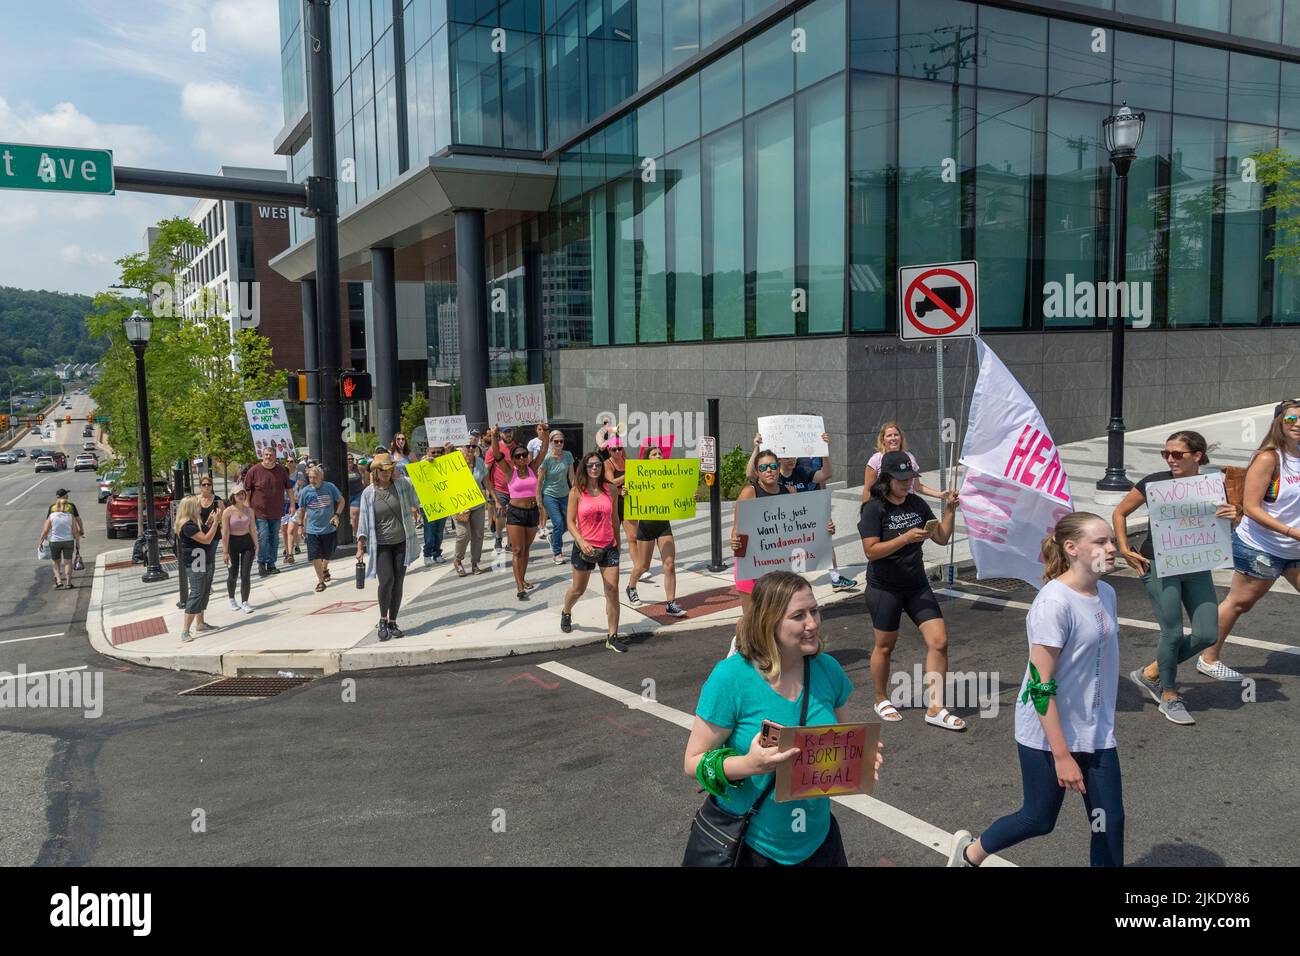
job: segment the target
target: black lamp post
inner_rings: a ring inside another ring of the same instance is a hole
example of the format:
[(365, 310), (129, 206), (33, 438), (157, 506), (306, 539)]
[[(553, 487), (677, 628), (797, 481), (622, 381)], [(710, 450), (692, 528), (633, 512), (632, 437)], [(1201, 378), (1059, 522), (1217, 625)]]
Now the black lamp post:
[[(1127, 176), (1143, 133), (1145, 113), (1134, 113), (1124, 103), (1117, 112), (1103, 121), (1105, 143), (1118, 179), (1116, 211), (1115, 268), (1114, 282), (1125, 283), (1126, 267), (1127, 195)], [(1134, 486), (1126, 476), (1124, 466), (1123, 384), (1125, 315), (1112, 316), (1111, 395), (1111, 415), (1107, 430), (1108, 436), (1107, 468), (1103, 477), (1096, 486), (1099, 491), (1125, 493)], [(1127, 305), (1128, 297), (1126, 293), (1122, 299)]]
[(152, 320), (136, 310), (124, 323), (126, 336), (135, 354), (140, 451), (142, 475), (141, 486), (143, 501), (138, 513), (139, 523), (145, 543), (147, 567), (142, 579), (145, 583), (168, 579), (168, 575), (160, 566), (154, 508), (153, 481), (144, 360), (144, 356), (152, 331)]

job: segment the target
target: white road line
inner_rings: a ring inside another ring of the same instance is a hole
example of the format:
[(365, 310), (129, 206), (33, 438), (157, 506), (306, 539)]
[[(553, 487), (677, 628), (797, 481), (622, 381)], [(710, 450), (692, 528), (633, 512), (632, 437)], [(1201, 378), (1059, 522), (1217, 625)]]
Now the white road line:
[(58, 632), (49, 634), (12, 639), (0, 640), (0, 645), (22, 642), (53, 637), (59, 637), (63, 636), (63, 632)]
[[(954, 835), (868, 795), (854, 795), (831, 798), (836, 802), (947, 857)], [(687, 730), (693, 726), (694, 717), (679, 710), (644, 698), (639, 695), (555, 661), (538, 664), (539, 668), (624, 704), (630, 709), (647, 712)], [(995, 855), (989, 855), (985, 865), (996, 866), (1016, 866), (1016, 864)]]
[[(984, 602), (1017, 609), (1028, 610), (1032, 606), (1028, 603), (1015, 601), (946, 588), (935, 588), (934, 593), (974, 602)], [(1300, 655), (1300, 647), (1233, 635), (1229, 635), (1226, 642), (1277, 652)], [(1155, 631), (1160, 629), (1158, 624), (1138, 619), (1120, 617), (1116, 619), (1120, 625)]]
[(7, 507), (14, 504), (44, 482), (50, 479), (49, 476), (39, 479), (30, 487), (9, 501), (4, 504)]
[(24, 679), (52, 674), (81, 671), (88, 669), (88, 664), (75, 667), (61, 668), (52, 670), (27, 672), (23, 674), (16, 674), (8, 675), (0, 674), (0, 683), (21, 679)]

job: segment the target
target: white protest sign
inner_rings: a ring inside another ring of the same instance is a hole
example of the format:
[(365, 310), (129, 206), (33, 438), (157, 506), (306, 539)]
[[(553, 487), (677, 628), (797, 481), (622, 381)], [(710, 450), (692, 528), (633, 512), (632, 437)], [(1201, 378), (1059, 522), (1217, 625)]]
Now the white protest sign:
[(488, 424), (500, 427), (525, 425), (546, 422), (548, 418), (546, 404), (545, 385), (537, 384), (486, 389)]
[(469, 444), (469, 439), (467, 421), (465, 415), (453, 415), (455, 416), (428, 417), (424, 419), (426, 441), (429, 447), (440, 448), (449, 443), (455, 446), (464, 446)]
[(829, 453), (828, 444), (821, 439), (825, 429), (822, 417), (805, 415), (777, 415), (757, 417), (758, 431), (763, 439), (763, 448), (772, 450), (780, 457), (826, 457)]
[(1154, 550), (1154, 571), (1158, 578), (1232, 567), (1232, 533), (1229, 519), (1216, 517), (1215, 511), (1226, 500), (1222, 473), (1209, 473), (1200, 475), (1149, 483), (1146, 487), (1151, 542)]
[(736, 533), (741, 539), (744, 555), (736, 557), (737, 577), (742, 580), (754, 580), (775, 569), (799, 573), (829, 566), (832, 547), (828, 526), (831, 512), (831, 492), (824, 490), (796, 494), (783, 494), (737, 502)]
[(260, 458), (265, 448), (271, 447), (278, 458), (293, 452), (295, 448), (286, 414), (284, 400), (277, 399), (248, 402), (244, 404), (256, 455)]

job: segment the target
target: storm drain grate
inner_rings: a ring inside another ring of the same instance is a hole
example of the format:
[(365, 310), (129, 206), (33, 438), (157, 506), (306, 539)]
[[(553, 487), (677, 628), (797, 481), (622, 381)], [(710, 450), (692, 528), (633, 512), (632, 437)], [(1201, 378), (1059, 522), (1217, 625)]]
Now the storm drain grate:
[(274, 696), (312, 681), (314, 677), (231, 677), (217, 679), (201, 686), (180, 692), (177, 696), (222, 696), (260, 698)]
[(972, 588), (1001, 593), (1008, 593), (1024, 589), (1028, 586), (1023, 580), (1011, 578), (990, 578), (977, 580), (972, 577), (957, 576), (956, 583), (966, 588)]

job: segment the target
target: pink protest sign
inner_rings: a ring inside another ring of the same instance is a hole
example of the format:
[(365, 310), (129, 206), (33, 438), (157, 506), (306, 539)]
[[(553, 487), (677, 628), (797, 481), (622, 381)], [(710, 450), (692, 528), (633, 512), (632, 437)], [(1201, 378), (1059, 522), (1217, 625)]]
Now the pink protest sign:
[(857, 723), (853, 724), (781, 728), (779, 748), (782, 752), (793, 747), (799, 751), (794, 758), (780, 765), (777, 772), (774, 796), (776, 802), (864, 793), (870, 793), (874, 783), (874, 764), (880, 733), (880, 724)]

